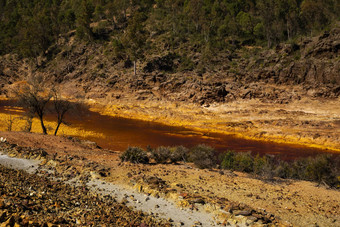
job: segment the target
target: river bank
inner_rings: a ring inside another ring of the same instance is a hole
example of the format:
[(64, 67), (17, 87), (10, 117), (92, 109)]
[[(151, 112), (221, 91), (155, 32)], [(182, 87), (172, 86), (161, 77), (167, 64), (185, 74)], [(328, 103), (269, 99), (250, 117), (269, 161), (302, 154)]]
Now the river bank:
[[(230, 150), (238, 152), (251, 152), (255, 155), (274, 155), (277, 159), (286, 160), (294, 160), (311, 156), (314, 157), (320, 154), (329, 153), (340, 154), (333, 150), (319, 149), (296, 144), (278, 143), (266, 140), (243, 139), (244, 135), (238, 136), (233, 134), (223, 133), (215, 133), (208, 130), (204, 131), (184, 125), (180, 126), (168, 125), (172, 122), (165, 124), (154, 122), (158, 119), (153, 120), (144, 118), (140, 120), (132, 118), (133, 116), (126, 118), (125, 114), (113, 116), (108, 114), (100, 115), (100, 110), (90, 111), (86, 105), (77, 103), (77, 108), (71, 110), (67, 115), (65, 120), (66, 124), (62, 124), (59, 131), (59, 135), (66, 136), (75, 136), (84, 139), (94, 141), (100, 146), (107, 149), (123, 151), (130, 146), (148, 147), (169, 146), (185, 146), (189, 148), (193, 147), (199, 144), (205, 144), (214, 147), (218, 152), (222, 153)], [(27, 120), (24, 114), (24, 110), (16, 105), (15, 101), (11, 100), (0, 101), (0, 130), (26, 131), (27, 125)], [(45, 123), (49, 134), (54, 132), (56, 125), (56, 117), (53, 111), (47, 111), (45, 117)], [(32, 132), (41, 132), (41, 128), (39, 120), (34, 118), (32, 124)], [(134, 111), (141, 111), (141, 108), (135, 107)], [(206, 126), (213, 127), (213, 123)], [(209, 117), (208, 113), (205, 117)], [(163, 114), (166, 118), (166, 113)]]
[(312, 148), (317, 148), (336, 152), (340, 152), (340, 114), (339, 99), (328, 100), (314, 99), (304, 99), (287, 104), (264, 103), (257, 100), (247, 100), (231, 102), (227, 104), (214, 104), (203, 106), (182, 102), (172, 101), (138, 100), (131, 97), (126, 97), (118, 100), (108, 99), (88, 100), (91, 110), (105, 115), (136, 119), (161, 123), (174, 126), (183, 126), (198, 132), (205, 133), (219, 133), (236, 136), (240, 138), (265, 142), (273, 142), (285, 144), (300, 145)]
[[(54, 211), (37, 213), (33, 215), (28, 215), (24, 210), (14, 214), (7, 204), (0, 207), (0, 211), (2, 210), (1, 222), (7, 221), (9, 223), (16, 219), (17, 224), (23, 224), (24, 220), (17, 217), (24, 215), (26, 220), (34, 223), (33, 219), (37, 220), (37, 217), (54, 214), (45, 221), (48, 225), (54, 224), (83, 225), (90, 225), (93, 217), (97, 218), (106, 214), (101, 214), (100, 209), (92, 208), (93, 212), (89, 213), (84, 210), (85, 214), (79, 216), (81, 208), (85, 206), (89, 197), (102, 197), (106, 202), (102, 200), (92, 202), (104, 209), (110, 210), (113, 206), (120, 211), (114, 213), (115, 219), (107, 219), (103, 216), (102, 224), (108, 224), (118, 226), (126, 225), (135, 226), (156, 226), (183, 226), (195, 226), (195, 223), (205, 223), (205, 226), (215, 226), (212, 214), (180, 209), (174, 204), (163, 198), (148, 196), (140, 192), (107, 181), (98, 174), (93, 171), (89, 173), (89, 178), (84, 177), (86, 171), (73, 171), (73, 177), (59, 171), (62, 158), (50, 158), (44, 153), (38, 150), (15, 146), (12, 144), (2, 144), (0, 147), (0, 166), (1, 172), (0, 177), (6, 184), (2, 185), (4, 197), (8, 201), (7, 191), (18, 190), (26, 191), (29, 186), (30, 194), (29, 201), (22, 201), (14, 195), (11, 199), (16, 201), (16, 205), (25, 207), (21, 203), (33, 205), (37, 203), (43, 207), (45, 211), (54, 206), (53, 203), (57, 199), (49, 194), (62, 187), (62, 193), (71, 189), (79, 201), (76, 205), (72, 204), (73, 197), (58, 195), (58, 200), (54, 203), (66, 209), (78, 209), (79, 212), (68, 213), (66, 220), (63, 212)], [(22, 184), (22, 177), (29, 179), (25, 180), (26, 188), (18, 186)], [(42, 196), (46, 199), (50, 200), (48, 204), (41, 203)], [(39, 187), (39, 182), (43, 182), (47, 184), (47, 188)], [(71, 168), (75, 170), (76, 165), (66, 165), (66, 169)], [(75, 156), (71, 156), (67, 158), (80, 160)], [(10, 177), (9, 174), (13, 174), (18, 177)], [(29, 156), (23, 158), (24, 153)], [(172, 224), (164, 219), (171, 220)], [(64, 223), (59, 223), (61, 218)], [(39, 194), (37, 198), (33, 195)], [(96, 221), (92, 223), (100, 224)], [(11, 178), (9, 181), (5, 178)]]
[[(295, 144), (340, 152), (340, 98), (338, 52), (338, 43), (340, 32), (337, 23), (332, 29), (316, 36), (303, 39), (294, 44), (282, 43), (273, 49), (259, 48), (258, 47), (235, 50), (232, 55), (216, 65), (217, 69), (195, 70), (165, 70), (160, 67), (165, 65), (174, 66), (178, 63), (168, 52), (155, 56), (151, 55), (137, 65), (137, 74), (133, 73), (132, 65), (120, 59), (116, 61), (106, 54), (105, 48), (103, 45), (77, 42), (73, 32), (60, 37), (57, 50), (51, 52), (51, 57), (41, 56), (40, 63), (34, 66), (30, 65), (28, 59), (21, 59), (13, 53), (0, 57), (1, 73), (4, 75), (0, 78), (1, 96), (7, 98), (15, 97), (15, 91), (32, 77), (45, 78), (46, 88), (58, 87), (62, 96), (74, 101), (89, 103), (95, 111), (103, 114), (160, 123), (175, 126), (183, 126), (204, 134), (215, 132), (236, 135), (237, 137), (267, 142), (272, 141), (280, 143)], [(194, 60), (195, 55), (188, 58)]]
[[(339, 224), (340, 218), (339, 208), (340, 200), (339, 191), (329, 189), (311, 182), (277, 179), (273, 181), (264, 181), (243, 173), (226, 171), (206, 170), (197, 169), (189, 164), (171, 165), (146, 165), (126, 163), (121, 163), (119, 158), (120, 152), (116, 152), (97, 148), (89, 142), (59, 137), (13, 132), (1, 132), (0, 136), (5, 136), (10, 143), (14, 143), (24, 147), (33, 147), (45, 150), (52, 160), (47, 161), (46, 166), (56, 170), (58, 176), (69, 180), (79, 175), (76, 173), (86, 173), (79, 179), (90, 179), (94, 177), (98, 177), (106, 182), (112, 182), (143, 193), (150, 196), (170, 199), (180, 207), (195, 210), (204, 210), (217, 215), (216, 223), (232, 224), (249, 222), (254, 224), (259, 223), (277, 222), (285, 225), (304, 226), (318, 225), (323, 226), (335, 226)], [(25, 157), (25, 149), (18, 149), (12, 152), (12, 156)]]
[(122, 203), (117, 202), (112, 196), (108, 195), (104, 197), (99, 196), (85, 185), (79, 186), (70, 185), (63, 182), (49, 179), (42, 169), (35, 171), (40, 174), (30, 174), (20, 169), (16, 169), (14, 163), (22, 161), (22, 159), (12, 159), (12, 168), (2, 166), (2, 160), (0, 160), (0, 185), (1, 189), (0, 204), (0, 223), (4, 226), (84, 226), (103, 225), (126, 226), (171, 226), (169, 222), (148, 214), (138, 211), (134, 211)]

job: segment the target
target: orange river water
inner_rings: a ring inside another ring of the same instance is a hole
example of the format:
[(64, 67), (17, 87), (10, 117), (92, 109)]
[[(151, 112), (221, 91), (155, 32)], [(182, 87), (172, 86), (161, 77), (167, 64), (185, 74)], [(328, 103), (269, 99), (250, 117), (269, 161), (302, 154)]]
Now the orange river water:
[[(182, 145), (189, 148), (199, 144), (205, 144), (213, 147), (220, 152), (231, 150), (239, 152), (245, 152), (250, 151), (254, 154), (258, 153), (261, 155), (268, 154), (277, 156), (277, 158), (285, 160), (293, 160), (301, 157), (314, 156), (319, 154), (332, 153), (329, 151), (301, 146), (257, 141), (238, 138), (234, 136), (215, 133), (202, 133), (193, 131), (184, 127), (175, 127), (162, 124), (145, 121), (115, 117), (105, 116), (95, 112), (90, 111), (85, 107), (80, 107), (72, 110), (67, 116), (65, 120), (73, 126), (80, 127), (82, 129), (100, 133), (104, 135), (103, 137), (86, 137), (84, 138), (95, 142), (100, 146), (106, 149), (117, 150), (124, 150), (130, 146), (139, 146), (145, 148), (148, 146), (154, 147), (161, 146), (175, 146)], [(17, 104), (12, 101), (2, 101), (0, 103), (0, 112), (5, 113)], [(56, 117), (50, 113), (46, 113), (46, 120), (55, 120)]]

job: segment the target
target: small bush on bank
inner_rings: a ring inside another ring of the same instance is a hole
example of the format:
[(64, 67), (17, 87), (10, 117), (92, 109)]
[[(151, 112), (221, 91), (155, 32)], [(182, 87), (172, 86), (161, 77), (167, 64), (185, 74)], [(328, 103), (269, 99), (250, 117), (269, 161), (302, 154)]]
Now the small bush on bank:
[(248, 153), (237, 153), (234, 160), (234, 169), (240, 171), (246, 172), (248, 173), (253, 172), (254, 166), (254, 162), (253, 158), (250, 153), (246, 152)]
[(151, 151), (151, 157), (157, 162), (155, 163), (159, 163), (163, 164), (167, 163), (170, 158), (171, 154), (170, 153), (170, 148), (168, 147), (161, 146), (156, 149)]
[(176, 146), (178, 147), (173, 147), (171, 150), (170, 159), (171, 163), (176, 163), (181, 161), (186, 162), (188, 158), (188, 155), (189, 151), (186, 147), (182, 146)]
[(149, 162), (149, 159), (146, 152), (142, 149), (138, 147), (129, 147), (120, 157), (121, 161), (126, 162), (128, 161), (132, 163), (136, 163), (145, 164)]
[(324, 155), (319, 155), (313, 158), (308, 158), (308, 165), (307, 165), (305, 170), (304, 171), (304, 176), (305, 176), (307, 180), (315, 181), (319, 183), (324, 183), (330, 186), (340, 187), (340, 157), (336, 157), (326, 154)]
[(266, 155), (262, 157), (258, 155), (254, 157), (249, 153), (238, 153), (229, 151), (222, 155), (221, 168), (250, 173), (259, 176), (267, 178), (279, 177), (281, 178), (288, 179), (307, 180), (326, 184), (332, 187), (340, 188), (340, 157), (334, 158), (330, 155), (321, 155), (314, 157), (300, 159), (293, 162), (281, 161), (276, 160), (273, 156)]
[(235, 153), (236, 152), (229, 151), (223, 155), (222, 156), (221, 168), (224, 169), (234, 170)]
[(292, 163), (291, 164), (291, 174), (289, 178), (298, 179), (306, 179), (306, 175), (305, 171), (308, 165), (308, 161), (305, 157), (305, 159), (300, 159), (296, 160)]
[(253, 173), (257, 175), (268, 177), (272, 177), (273, 158), (272, 158), (268, 156), (261, 156), (257, 154), (254, 158), (250, 152), (244, 153), (237, 153), (232, 151), (228, 151), (228, 152), (222, 155), (221, 168), (224, 169), (235, 170), (243, 172)]
[(308, 158), (308, 164), (306, 169), (305, 170), (305, 175), (307, 179), (321, 183), (323, 181), (328, 181), (329, 176), (330, 178), (331, 169), (330, 156), (326, 155), (320, 155), (314, 158)]
[(265, 173), (267, 168), (266, 168), (268, 165), (268, 161), (266, 157), (267, 156), (262, 156), (262, 157), (258, 154), (257, 154), (254, 159), (253, 164), (253, 171), (255, 174), (262, 175)]
[(216, 157), (215, 153), (216, 153), (214, 149), (208, 146), (204, 145), (197, 145), (196, 147), (192, 148), (191, 153), (190, 151), (189, 161), (193, 162), (197, 167), (202, 169), (207, 168), (212, 168), (216, 166)]
[(325, 184), (332, 187), (340, 188), (340, 157), (335, 157), (331, 155), (326, 154), (324, 155), (319, 155), (315, 157), (310, 157), (301, 159), (294, 161), (289, 167), (289, 164), (284, 164), (286, 170), (285, 170), (287, 178), (291, 178), (301, 180), (307, 180)]
[(286, 179), (290, 178), (292, 175), (292, 169), (290, 165), (286, 162), (285, 161), (281, 161), (273, 171), (273, 175), (281, 178)]
[(151, 152), (152, 153), (154, 149), (149, 145), (146, 147), (146, 151), (148, 155), (149, 153), (151, 156)]
[(252, 172), (254, 168), (254, 160), (250, 153), (238, 153), (230, 151), (229, 151), (222, 156), (221, 168), (226, 169), (241, 171), (248, 172)]
[(278, 161), (275, 161), (274, 156), (266, 155), (262, 156), (262, 157), (258, 154), (257, 154), (254, 159), (253, 170), (254, 174), (264, 177), (269, 178), (271, 178), (275, 176), (274, 171), (275, 167), (279, 165)]

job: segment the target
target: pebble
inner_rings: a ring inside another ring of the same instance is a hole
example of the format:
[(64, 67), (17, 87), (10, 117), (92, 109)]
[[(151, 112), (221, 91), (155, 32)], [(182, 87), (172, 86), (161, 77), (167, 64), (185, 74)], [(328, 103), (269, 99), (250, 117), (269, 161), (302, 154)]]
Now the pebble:
[[(0, 226), (71, 226), (76, 224), (86, 226), (101, 226), (105, 225), (110, 226), (129, 226), (132, 222), (134, 226), (164, 226), (170, 226), (169, 222), (151, 215), (147, 215), (139, 211), (134, 211), (121, 203), (117, 203), (111, 196), (104, 199), (96, 193), (91, 193), (89, 188), (83, 186), (79, 187), (72, 186), (61, 182), (52, 181), (42, 176), (35, 175), (31, 175), (23, 171), (15, 170), (6, 168), (0, 165), (0, 178), (1, 198), (6, 197), (6, 202), (0, 199), (2, 206), (0, 213)], [(36, 193), (30, 192), (33, 189)]]

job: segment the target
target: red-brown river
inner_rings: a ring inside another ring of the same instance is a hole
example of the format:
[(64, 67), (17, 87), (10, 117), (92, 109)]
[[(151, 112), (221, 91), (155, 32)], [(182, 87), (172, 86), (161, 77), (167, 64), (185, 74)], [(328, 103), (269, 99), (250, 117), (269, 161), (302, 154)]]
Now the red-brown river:
[[(105, 116), (82, 107), (72, 111), (66, 118), (66, 121), (72, 125), (83, 129), (103, 134), (105, 137), (86, 137), (84, 138), (95, 142), (100, 146), (107, 149), (116, 150), (124, 150), (130, 146), (139, 146), (145, 148), (149, 145), (150, 147), (165, 146), (173, 146), (182, 145), (189, 148), (199, 144), (204, 144), (209, 145), (220, 151), (233, 150), (239, 152), (245, 152), (250, 151), (254, 153), (276, 155), (278, 159), (291, 160), (296, 159), (301, 157), (314, 156), (318, 154), (331, 153), (330, 151), (305, 147), (303, 146), (264, 142), (243, 139), (230, 135), (214, 133), (202, 133), (194, 131), (184, 127), (176, 127), (152, 122), (116, 117)], [(0, 112), (6, 113), (16, 104), (12, 101), (0, 101)], [(51, 114), (47, 113), (46, 120), (55, 120), (55, 116)]]

